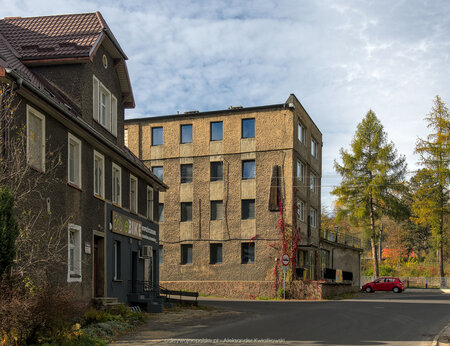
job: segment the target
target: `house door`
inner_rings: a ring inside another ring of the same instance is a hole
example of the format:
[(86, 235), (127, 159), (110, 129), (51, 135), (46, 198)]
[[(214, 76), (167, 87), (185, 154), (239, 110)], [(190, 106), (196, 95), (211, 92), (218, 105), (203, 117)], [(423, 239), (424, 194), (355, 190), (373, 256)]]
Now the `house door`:
[(94, 261), (93, 265), (94, 277), (94, 296), (97, 297), (98, 297), (98, 248), (97, 244), (94, 244)]
[(131, 274), (132, 288), (133, 292), (137, 292), (137, 277), (138, 253), (134, 251), (132, 251), (131, 266)]
[(105, 296), (105, 287), (104, 258), (105, 260), (104, 251), (104, 238), (100, 236), (94, 236), (93, 253), (93, 279), (94, 297), (101, 297)]

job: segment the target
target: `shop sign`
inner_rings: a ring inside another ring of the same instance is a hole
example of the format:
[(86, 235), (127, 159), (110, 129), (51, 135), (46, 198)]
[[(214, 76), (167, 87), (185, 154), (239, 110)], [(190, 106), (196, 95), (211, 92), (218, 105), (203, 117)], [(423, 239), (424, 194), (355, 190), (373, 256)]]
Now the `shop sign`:
[(142, 239), (142, 223), (129, 217), (119, 213), (115, 211), (112, 211), (112, 231), (119, 234), (130, 237), (138, 239)]

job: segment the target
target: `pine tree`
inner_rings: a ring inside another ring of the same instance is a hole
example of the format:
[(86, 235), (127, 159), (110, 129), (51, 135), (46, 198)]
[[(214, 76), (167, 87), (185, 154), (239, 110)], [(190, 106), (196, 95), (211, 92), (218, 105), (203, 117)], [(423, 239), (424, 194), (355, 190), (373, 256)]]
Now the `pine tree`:
[(423, 167), (414, 178), (417, 188), (414, 192), (412, 209), (413, 213), (413, 220), (418, 224), (430, 227), (435, 246), (438, 251), (440, 276), (445, 277), (443, 259), (444, 246), (447, 240), (448, 234), (449, 198), (450, 170), (450, 119), (449, 110), (439, 96), (436, 96), (431, 112), (425, 119), (428, 123), (427, 127), (432, 129), (432, 133), (428, 135), (426, 140), (419, 138), (416, 145), (416, 153), (420, 155), (420, 163)]
[(370, 229), (370, 234), (374, 271), (374, 275), (378, 277), (378, 264), (376, 244), (376, 221), (380, 219), (382, 215), (397, 216), (403, 209), (399, 196), (405, 188), (403, 181), (406, 170), (405, 158), (398, 155), (393, 143), (388, 143), (386, 134), (381, 123), (371, 109), (358, 126), (351, 144), (351, 153), (341, 148), (340, 152), (343, 165), (335, 161), (335, 168), (342, 178), (341, 184), (331, 192), (338, 197), (336, 203), (338, 219), (346, 215), (355, 224)]
[(14, 198), (9, 188), (5, 187), (0, 188), (0, 278), (13, 262), (15, 254), (15, 243), (18, 233), (18, 227), (15, 221), (13, 211)]

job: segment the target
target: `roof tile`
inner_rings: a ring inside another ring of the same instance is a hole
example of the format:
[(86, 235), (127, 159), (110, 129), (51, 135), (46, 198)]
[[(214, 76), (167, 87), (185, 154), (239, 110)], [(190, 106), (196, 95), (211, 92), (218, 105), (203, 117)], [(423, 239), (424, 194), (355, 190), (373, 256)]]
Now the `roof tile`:
[(96, 13), (80, 14), (62, 15), (39, 17), (17, 18), (5, 18), (0, 21), (0, 32), (19, 54), (22, 60), (31, 59), (42, 59), (60, 57), (77, 57), (88, 56), (91, 49), (106, 26), (101, 17)]

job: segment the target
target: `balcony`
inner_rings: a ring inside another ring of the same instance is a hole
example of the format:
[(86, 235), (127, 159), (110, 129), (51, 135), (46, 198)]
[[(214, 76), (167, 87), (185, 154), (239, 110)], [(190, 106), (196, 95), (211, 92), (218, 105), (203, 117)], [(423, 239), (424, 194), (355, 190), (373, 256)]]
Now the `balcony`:
[(320, 239), (339, 244), (346, 245), (346, 246), (360, 249), (361, 247), (361, 239), (359, 238), (337, 230), (321, 230), (320, 233)]

